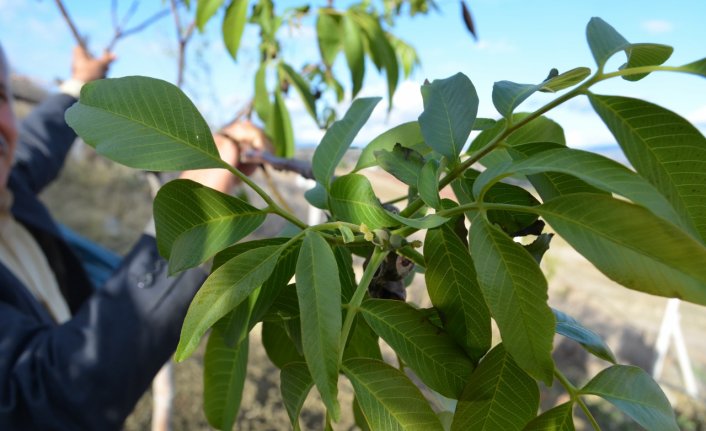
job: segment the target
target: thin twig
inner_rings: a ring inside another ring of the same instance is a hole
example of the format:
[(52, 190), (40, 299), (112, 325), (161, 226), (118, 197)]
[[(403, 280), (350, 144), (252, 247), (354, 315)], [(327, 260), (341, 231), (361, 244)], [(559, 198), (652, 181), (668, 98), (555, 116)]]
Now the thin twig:
[(261, 165), (264, 177), (274, 197), (278, 202), (282, 208), (291, 213), (293, 212), (292, 208), (289, 205), (279, 191), (279, 190), (265, 164)]
[(106, 51), (112, 51), (117, 42), (122, 39), (126, 37), (142, 31), (149, 26), (153, 24), (170, 13), (169, 9), (164, 9), (154, 14), (141, 23), (135, 26), (128, 29), (124, 30), (119, 26), (115, 28), (115, 32), (113, 37), (106, 49)]
[(185, 56), (186, 46), (195, 28), (195, 21), (192, 21), (185, 30), (182, 25), (176, 0), (170, 0), (170, 6), (173, 17), (178, 40), (178, 61), (177, 80), (176, 84), (179, 88), (183, 85), (185, 64)]
[(88, 51), (84, 38), (80, 34), (77, 29), (73, 21), (70, 17), (62, 1), (63, 0), (54, 0), (61, 13), (65, 21), (69, 27), (77, 43), (83, 50)]
[(314, 179), (311, 162), (305, 160), (282, 158), (265, 151), (255, 150), (250, 150), (245, 152), (243, 159), (244, 162), (249, 163), (253, 163), (266, 164), (277, 170), (284, 171), (294, 172), (307, 179)]

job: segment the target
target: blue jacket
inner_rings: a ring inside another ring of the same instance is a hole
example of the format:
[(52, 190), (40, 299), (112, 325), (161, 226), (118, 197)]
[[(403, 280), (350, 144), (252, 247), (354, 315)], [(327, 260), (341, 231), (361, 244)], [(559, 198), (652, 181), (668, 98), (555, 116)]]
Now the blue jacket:
[(116, 272), (101, 289), (94, 291), (80, 262), (62, 238), (53, 219), (36, 195), (56, 177), (76, 136), (64, 121), (64, 112), (76, 99), (66, 95), (55, 95), (46, 100), (20, 125), (20, 140), (9, 185), (14, 195), (13, 214), (33, 235), (46, 255), (73, 316), (70, 321), (58, 326), (24, 285), (4, 266), (0, 263), (0, 430), (118, 430), (161, 366), (174, 351), (188, 305), (206, 275), (199, 269), (187, 271), (175, 277), (167, 277), (166, 264), (159, 256), (154, 238), (143, 235)]

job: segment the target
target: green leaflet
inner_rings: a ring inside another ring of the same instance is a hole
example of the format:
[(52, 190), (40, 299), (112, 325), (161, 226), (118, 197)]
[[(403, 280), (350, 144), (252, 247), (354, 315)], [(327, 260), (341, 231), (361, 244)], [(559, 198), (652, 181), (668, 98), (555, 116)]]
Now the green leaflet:
[(318, 120), (314, 96), (312, 95), (310, 86), (308, 82), (288, 64), (281, 62), (278, 65), (280, 74), (288, 81), (292, 83), (295, 88), (302, 99), (303, 103), (314, 122), (318, 124)]
[(471, 132), (477, 113), (479, 100), (475, 88), (469, 78), (460, 73), (443, 80), (435, 80), (431, 84), (423, 85), (421, 89), (424, 102), (424, 111), (419, 118), (419, 124), (427, 145), (446, 157), (454, 165)]
[[(631, 44), (611, 26), (600, 18), (594, 17), (589, 22), (586, 29), (586, 34), (589, 46), (600, 71), (601, 72), (609, 58), (619, 51), (625, 51), (627, 56), (627, 63), (620, 69), (625, 69), (634, 67), (660, 65), (665, 62), (671, 55), (673, 48), (665, 45), (653, 44)], [(648, 74), (626, 76), (625, 79), (636, 81), (642, 78)]]
[(349, 174), (337, 178), (330, 187), (329, 205), (333, 214), (340, 220), (356, 224), (365, 224), (372, 229), (395, 226), (399, 224), (380, 204), (367, 178), (358, 174)]
[(274, 96), (274, 103), (271, 105), (272, 111), (269, 116), (270, 120), (268, 127), (271, 132), (273, 145), (275, 146), (275, 152), (277, 156), (287, 158), (293, 157), (294, 153), (294, 139), (292, 126), (290, 116), (279, 86), (275, 89)]
[(417, 187), (420, 173), (425, 163), (424, 157), (416, 151), (410, 148), (405, 147), (398, 143), (396, 143), (392, 151), (380, 150), (374, 152), (379, 166), (404, 183), (412, 187)]
[(519, 244), (515, 242), (498, 228), (490, 224), (481, 213), (472, 219), (469, 243), (480, 285), (491, 313), (499, 327), (504, 346), (521, 368), (537, 379), (551, 385), (553, 377), (554, 365), (551, 355), (552, 345), (555, 326), (555, 319), (547, 303), (547, 282), (533, 257)]
[(644, 370), (633, 366), (615, 365), (602, 371), (580, 390), (580, 394), (588, 394), (600, 396), (610, 402), (632, 418), (649, 431), (667, 431), (679, 429), (670, 404), (658, 385)]
[(256, 229), (265, 220), (265, 213), (236, 198), (214, 190), (189, 180), (175, 180), (162, 187), (155, 198), (154, 215), (160, 254), (169, 258), (169, 270), (171, 274), (201, 264), (226, 247), (235, 243)]
[(316, 27), (319, 49), (323, 62), (330, 68), (333, 64), (337, 55), (341, 48), (342, 43), (341, 38), (341, 16), (331, 13), (334, 10), (327, 8), (320, 8), (317, 15)]
[(247, 374), (247, 368), (249, 344), (249, 338), (246, 331), (242, 338), (233, 347), (227, 344), (221, 329), (224, 329), (219, 321), (209, 337), (204, 358), (204, 412), (211, 426), (221, 430), (231, 430), (237, 418), (242, 397), (242, 392)]
[(473, 184), (473, 193), (477, 196), (481, 195), (493, 184), (503, 178), (516, 174), (530, 175), (548, 172), (556, 172), (574, 176), (587, 183), (603, 190), (621, 195), (649, 209), (657, 215), (679, 226), (685, 224), (676, 213), (672, 206), (650, 183), (621, 164), (598, 154), (584, 151), (566, 148), (558, 148), (540, 152), (522, 160), (507, 164), (497, 165), (483, 172)]
[(524, 431), (575, 431), (572, 414), (573, 403), (567, 402), (544, 412), (529, 423), (524, 429)]
[(421, 65), (417, 52), (414, 47), (401, 40), (390, 33), (387, 33), (388, 39), (394, 50), (402, 65), (402, 69), (404, 74), (404, 78), (408, 78), (414, 69)]
[(288, 365), (294, 363), (302, 363), (306, 360), (299, 352), (295, 341), (290, 336), (290, 331), (296, 329), (300, 330), (298, 317), (283, 323), (284, 322), (264, 321), (262, 327), (262, 343), (268, 357), (276, 367), (283, 369)]
[(377, 164), (375, 153), (381, 150), (392, 151), (396, 144), (399, 143), (404, 147), (415, 149), (421, 152), (419, 148), (419, 144), (424, 142), (424, 138), (422, 135), (421, 130), (417, 121), (413, 121), (401, 124), (393, 128), (388, 130), (377, 137), (367, 145), (363, 149), (356, 165), (355, 171), (374, 166)]
[(244, 242), (238, 243), (223, 250), (216, 255), (213, 259), (211, 270), (213, 272), (225, 263), (238, 255), (250, 250), (266, 246), (281, 245), (287, 242), (291, 238), (274, 237), (276, 238), (268, 238)]
[(644, 208), (609, 196), (589, 194), (575, 194), (556, 198), (537, 208), (540, 215), (554, 228), (556, 232), (596, 266), (605, 275), (626, 287), (659, 296), (676, 297), (706, 306), (706, 268), (703, 264), (706, 260), (706, 247), (678, 228), (656, 216)]
[(439, 170), (440, 166), (438, 160), (431, 159), (426, 161), (421, 170), (416, 184), (420, 197), (426, 205), (437, 210), (441, 208), (441, 199), (439, 193)]
[(66, 121), (84, 140), (101, 154), (117, 162), (133, 168), (157, 171), (175, 171), (208, 168), (222, 168), (226, 165), (221, 159), (215, 146), (210, 129), (193, 104), (177, 87), (165, 81), (144, 77), (127, 77), (115, 79), (107, 79), (90, 82), (82, 88), (80, 100), (65, 112)]
[(462, 346), (471, 359), (477, 363), (491, 346), (491, 325), (490, 314), (477, 281), (472, 259), (467, 248), (451, 227), (445, 225), (435, 229), (428, 230), (424, 243), (424, 253), (426, 265), (425, 277), (428, 293), (433, 305), (438, 311), (442, 319), (444, 327), (460, 346)]
[(380, 24), (379, 19), (370, 14), (360, 11), (351, 11), (351, 15), (363, 31), (365, 38), (367, 48), (371, 58), (378, 69), (384, 69), (386, 74), (388, 89), (389, 106), (388, 109), (392, 109), (393, 96), (397, 86), (399, 78), (399, 66), (396, 53), (390, 41), (388, 33), (383, 30)]
[(304, 355), (313, 379), (330, 414), (337, 421), (340, 414), (340, 407), (337, 400), (338, 363), (340, 349), (339, 340), (342, 328), (341, 305), (341, 288), (336, 260), (332, 250), (320, 234), (309, 230), (305, 235), (297, 262), (296, 271), (297, 277), (296, 288), (299, 305)]
[(706, 206), (702, 205), (706, 198), (706, 138), (689, 122), (676, 114), (661, 107), (641, 100), (614, 96), (602, 96), (592, 94), (588, 97), (595, 110), (616, 138), (627, 158), (638, 173), (645, 178), (666, 197), (687, 225), (697, 231), (702, 241), (706, 239)]
[(353, 140), (370, 116), (374, 108), (380, 100), (380, 98), (364, 98), (354, 100), (344, 117), (340, 120), (335, 122), (327, 131), (315, 151), (312, 162), (313, 174), (317, 181), (329, 189), (335, 170), (343, 156), (350, 146)]
[(381, 361), (370, 359), (355, 358), (344, 361), (342, 369), (353, 385), (358, 403), (371, 429), (375, 430), (396, 431), (442, 431), (443, 429), (437, 417), (417, 387), (400, 371)]
[(281, 246), (268, 246), (248, 251), (235, 257), (212, 273), (194, 297), (188, 309), (175, 355), (176, 361), (181, 361), (188, 357), (196, 348), (202, 335), (219, 319), (227, 314), (249, 296), (251, 292), (258, 287), (269, 278), (277, 262), (279, 255), (282, 251)]
[(228, 52), (233, 59), (237, 61), (237, 55), (247, 19), (248, 0), (232, 0), (227, 9), (224, 18), (222, 28), (223, 39)]
[(457, 398), (461, 393), (467, 379), (475, 366), (450, 336), (431, 323), (422, 312), (403, 302), (387, 300), (366, 300), (360, 308), (365, 319), (373, 330), (389, 344), (422, 381), (432, 389), (449, 398)]
[(509, 353), (505, 349), (502, 342), (490, 351), (470, 377), (456, 408), (451, 431), (463, 431), (467, 430), (482, 431), (500, 430), (507, 431), (521, 430), (536, 414), (539, 404), (539, 389), (536, 382), (517, 365)]
[(280, 375), (282, 399), (293, 427), (295, 431), (300, 430), (299, 419), (299, 415), (306, 399), (313, 385), (313, 381), (310, 374), (306, 363), (297, 362), (289, 364), (282, 368)]
[(352, 98), (355, 98), (362, 87), (365, 71), (365, 57), (363, 40), (364, 34), (351, 15), (347, 12), (343, 17), (343, 45), (345, 57), (351, 74), (352, 92)]
[(254, 83), (254, 93), (253, 106), (255, 111), (259, 117), (264, 123), (268, 123), (269, 118), (273, 108), (272, 108), (266, 85), (266, 75), (267, 67), (265, 63), (261, 64), (256, 73)]
[(196, 17), (196, 25), (200, 32), (203, 32), (206, 24), (213, 16), (224, 2), (224, 0), (200, 0), (197, 2)]
[(552, 309), (556, 319), (556, 332), (581, 344), (587, 351), (600, 358), (614, 364), (617, 362), (612, 352), (600, 335), (587, 328), (582, 325), (572, 317), (556, 309)]
[(706, 58), (690, 63), (680, 67), (679, 69), (684, 72), (689, 73), (695, 74), (706, 78)]
[(539, 91), (544, 92), (556, 92), (575, 85), (579, 83), (590, 75), (590, 69), (585, 67), (578, 67), (557, 75), (541, 83)]

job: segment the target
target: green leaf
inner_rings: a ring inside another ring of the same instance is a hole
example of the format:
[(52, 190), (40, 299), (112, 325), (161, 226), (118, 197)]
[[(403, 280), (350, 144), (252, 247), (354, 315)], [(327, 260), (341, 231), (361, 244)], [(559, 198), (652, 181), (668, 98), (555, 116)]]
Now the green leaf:
[(687, 225), (693, 226), (702, 240), (706, 240), (706, 208), (703, 204), (706, 200), (706, 138), (689, 122), (676, 114), (661, 107), (641, 100), (614, 96), (602, 96), (590, 94), (589, 98), (594, 108), (616, 138), (627, 158), (638, 173), (645, 178), (667, 198)]
[(433, 214), (429, 214), (423, 217), (419, 218), (407, 218), (394, 213), (388, 213), (390, 217), (396, 220), (401, 224), (412, 227), (418, 229), (432, 229), (442, 225), (448, 221), (448, 219), (444, 217)]
[(581, 344), (587, 351), (600, 358), (614, 364), (617, 362), (612, 352), (600, 335), (582, 325), (572, 317), (556, 309), (552, 309), (556, 319), (556, 332)]
[(226, 47), (231, 57), (237, 61), (237, 55), (247, 19), (248, 0), (233, 0), (228, 7), (225, 14), (222, 27), (223, 39)]
[(314, 187), (304, 192), (304, 196), (308, 203), (314, 207), (324, 210), (328, 210), (328, 198), (327, 191), (324, 186), (317, 182)]
[[(298, 350), (295, 341), (290, 337), (288, 329), (284, 322), (264, 321), (262, 327), (262, 343), (268, 357), (278, 368), (283, 369), (288, 365), (292, 363), (300, 363), (305, 360)], [(289, 326), (298, 328), (299, 321), (298, 319), (286, 321), (290, 323), (295, 321), (297, 323)]]
[(414, 150), (403, 146), (397, 142), (392, 151), (382, 150), (375, 151), (375, 155), (379, 166), (407, 185), (417, 187), (420, 172), (425, 163), (424, 158), (421, 154)]
[(397, 86), (399, 77), (399, 65), (397, 61), (397, 56), (386, 32), (382, 29), (379, 18), (365, 12), (352, 10), (350, 16), (355, 19), (364, 34), (367, 48), (374, 63), (379, 71), (382, 67), (385, 71), (388, 85), (389, 109), (391, 109), (393, 96)]
[(280, 375), (282, 399), (288, 414), (291, 423), (295, 431), (300, 430), (299, 420), (299, 416), (304, 403), (313, 385), (313, 381), (308, 369), (306, 363), (292, 363), (282, 368)]
[(429, 159), (424, 165), (419, 173), (418, 181), (416, 185), (420, 196), (424, 203), (430, 207), (438, 210), (441, 205), (441, 201), (438, 188), (439, 184), (439, 164), (437, 160)]
[(340, 220), (356, 224), (365, 224), (372, 229), (394, 226), (400, 224), (392, 215), (383, 208), (376, 196), (368, 179), (360, 174), (348, 174), (335, 179), (331, 187), (329, 199), (329, 203), (332, 213)]
[(261, 321), (270, 308), (281, 295), (284, 290), (288, 288), (288, 284), (295, 272), (296, 264), (301, 243), (298, 240), (289, 244), (289, 246), (283, 249), (271, 276), (263, 283), (256, 301), (253, 306), (249, 324), (251, 330), (257, 322)]
[(367, 422), (372, 430), (399, 431), (442, 431), (443, 429), (437, 417), (417, 387), (400, 371), (383, 362), (377, 360), (356, 358), (347, 360), (343, 364), (343, 371), (349, 379), (354, 387), (356, 398)]
[(343, 16), (343, 47), (349, 70), (351, 74), (352, 90), (352, 98), (355, 98), (362, 87), (365, 71), (365, 62), (363, 36), (362, 31), (350, 15), (347, 14)]
[(236, 420), (242, 398), (242, 393), (247, 373), (247, 368), (249, 344), (247, 333), (244, 334), (244, 338), (232, 347), (227, 345), (217, 324), (209, 337), (204, 358), (204, 412), (209, 423), (212, 427), (223, 430), (231, 430)]
[(421, 65), (417, 52), (414, 47), (408, 44), (402, 40), (394, 36), (390, 33), (387, 33), (388, 39), (394, 50), (396, 55), (402, 63), (402, 67), (405, 79), (409, 77), (414, 69)]
[(639, 206), (607, 196), (590, 194), (576, 194), (555, 198), (536, 209), (558, 234), (589, 260), (602, 272), (610, 278), (626, 287), (655, 295), (679, 298), (700, 304), (706, 305), (706, 256), (706, 247), (678, 228)]
[(382, 354), (380, 349), (378, 336), (367, 323), (362, 316), (356, 316), (354, 323), (344, 354), (344, 360), (352, 358), (369, 358), (383, 360)]
[(473, 130), (479, 130), (481, 131), (486, 130), (491, 128), (497, 124), (497, 121), (493, 119), (487, 118), (483, 118), (477, 117), (474, 122), (472, 131)]
[(424, 141), (418, 121), (413, 121), (401, 124), (383, 133), (371, 141), (362, 151), (355, 168), (356, 171), (377, 165), (375, 153), (381, 150), (392, 151), (396, 144), (400, 143), (403, 147), (414, 148)]
[(529, 423), (524, 429), (524, 431), (575, 431), (572, 414), (573, 402), (567, 402), (544, 412)]
[(196, 348), (202, 335), (216, 322), (231, 311), (244, 300), (258, 287), (269, 278), (276, 264), (282, 250), (281, 246), (269, 246), (248, 251), (237, 256), (212, 273), (194, 297), (188, 309), (175, 355), (176, 361), (181, 361), (188, 357)]
[(231, 259), (247, 251), (261, 247), (277, 245), (278, 246), (287, 242), (291, 238), (267, 238), (244, 242), (239, 243), (225, 249), (220, 252), (214, 257), (211, 269), (211, 273)]
[(269, 96), (266, 85), (266, 73), (267, 67), (265, 63), (262, 63), (258, 69), (255, 76), (255, 83), (253, 105), (255, 111), (261, 120), (265, 123), (269, 122), (270, 114), (273, 108), (269, 98)]
[(547, 80), (541, 83), (539, 91), (544, 92), (556, 92), (578, 84), (591, 74), (591, 69), (584, 67), (578, 67), (562, 73)]
[(236, 198), (214, 190), (190, 180), (174, 180), (162, 187), (155, 197), (154, 216), (160, 254), (169, 259), (169, 270), (171, 274), (201, 264), (226, 247), (235, 243), (256, 229), (265, 220), (265, 213)]
[(633, 366), (615, 365), (602, 371), (597, 375), (584, 387), (580, 390), (580, 394), (588, 394), (600, 396), (610, 402), (632, 418), (649, 431), (666, 431), (679, 429), (670, 404), (658, 385), (644, 370)]
[(380, 98), (363, 98), (354, 100), (350, 107), (342, 119), (336, 122), (328, 129), (321, 142), (316, 149), (312, 160), (313, 174), (317, 181), (323, 185), (328, 190), (336, 168), (357, 134), (367, 121)]
[(539, 406), (539, 389), (536, 382), (519, 367), (501, 343), (490, 351), (470, 377), (466, 386), (458, 402), (451, 431), (479, 430), (498, 430), (509, 431), (520, 430), (535, 416)]
[(551, 385), (553, 377), (554, 365), (551, 355), (552, 345), (555, 326), (555, 320), (550, 308), (547, 304), (547, 283), (542, 272), (534, 259), (520, 244), (516, 243), (497, 227), (490, 224), (480, 213), (473, 220), (471, 224), (469, 244), (481, 288), (489, 308), (500, 330), (504, 346), (521, 368), (537, 379)]
[(224, 0), (200, 0), (197, 2), (196, 17), (196, 25), (200, 32), (203, 32), (206, 24), (213, 16), (221, 6), (224, 2)]
[(428, 230), (424, 243), (424, 253), (426, 265), (425, 277), (428, 293), (432, 303), (439, 313), (447, 331), (465, 351), (476, 364), (491, 346), (491, 325), (490, 314), (477, 281), (476, 274), (468, 249), (451, 227), (445, 225), (435, 229)]
[(479, 100), (475, 88), (469, 78), (459, 73), (446, 79), (434, 81), (430, 84), (422, 86), (422, 93), (424, 104), (424, 111), (419, 118), (420, 127), (426, 143), (437, 152), (447, 157), (450, 162), (455, 163), (472, 130), (477, 113)]
[(355, 424), (357, 426), (363, 431), (371, 431), (370, 425), (368, 424), (367, 420), (360, 407), (360, 404), (354, 396), (352, 403), (352, 407)]
[(503, 165), (498, 165), (483, 172), (474, 183), (473, 188), (474, 195), (479, 196), (496, 181), (514, 174), (530, 175), (547, 172), (557, 172), (574, 176), (590, 184), (603, 190), (621, 195), (649, 209), (661, 217), (677, 225), (684, 225), (672, 206), (650, 183), (623, 165), (601, 155), (580, 150), (565, 148), (557, 148), (535, 154), (523, 160)]
[(678, 68), (683, 72), (695, 74), (706, 78), (706, 58), (684, 65)]
[(296, 284), (297, 295), (301, 312), (300, 316), (304, 354), (313, 379), (330, 414), (337, 421), (340, 414), (340, 408), (337, 399), (338, 363), (340, 348), (339, 339), (342, 328), (341, 305), (341, 288), (336, 260), (332, 250), (320, 234), (309, 230), (305, 236), (299, 255), (296, 268), (297, 279)]
[(210, 129), (193, 104), (177, 87), (165, 81), (144, 77), (128, 77), (93, 81), (82, 87), (80, 100), (65, 112), (66, 121), (86, 143), (96, 148), (97, 152), (117, 162), (133, 168), (157, 171), (176, 171), (207, 168), (223, 168), (226, 164), (221, 160), (214, 143)]
[[(594, 17), (589, 21), (586, 32), (589, 45), (600, 72), (601, 72), (609, 58), (619, 51), (625, 51), (627, 58), (627, 63), (620, 68), (625, 69), (635, 67), (660, 65), (665, 62), (671, 55), (673, 48), (665, 45), (653, 44), (631, 44), (611, 26), (600, 18)], [(647, 73), (643, 74), (624, 76), (624, 79), (635, 81), (645, 77)]]
[(527, 250), (539, 265), (545, 253), (549, 250), (551, 240), (555, 234), (549, 233), (542, 233), (536, 237), (536, 238), (532, 243), (523, 245), (523, 249)]
[(521, 84), (505, 80), (494, 83), (492, 94), (492, 100), (495, 107), (500, 114), (507, 118), (511, 115), (515, 108), (530, 96), (541, 88), (543, 84)]
[(457, 398), (462, 392), (464, 384), (475, 366), (449, 335), (431, 323), (422, 312), (413, 308), (404, 302), (378, 299), (365, 301), (360, 308), (365, 319), (374, 331), (390, 345), (404, 362), (409, 366), (422, 381), (432, 389), (449, 398)]
[(318, 13), (316, 25), (318, 44), (322, 60), (328, 67), (332, 66), (339, 51), (340, 51), (342, 43), (341, 36), (342, 32), (340, 15), (334, 14), (332, 9), (328, 8), (320, 8)]
[(274, 103), (272, 106), (272, 112), (270, 116), (272, 124), (267, 125), (271, 127), (272, 133), (272, 141), (275, 147), (275, 152), (277, 156), (287, 158), (293, 157), (294, 153), (294, 139), (291, 121), (288, 109), (286, 105), (279, 86), (275, 89), (274, 96)]
[(292, 83), (302, 99), (307, 111), (318, 125), (318, 120), (314, 96), (312, 95), (309, 83), (298, 73), (290, 66), (280, 61), (279, 66), (280, 73), (282, 73), (287, 80)]

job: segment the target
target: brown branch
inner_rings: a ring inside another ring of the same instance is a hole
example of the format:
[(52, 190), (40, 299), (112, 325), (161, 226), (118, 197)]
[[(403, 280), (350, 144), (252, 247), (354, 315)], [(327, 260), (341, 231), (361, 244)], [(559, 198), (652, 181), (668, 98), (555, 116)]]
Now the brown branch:
[(106, 51), (112, 51), (114, 47), (118, 41), (124, 38), (142, 31), (162, 18), (166, 16), (170, 13), (169, 9), (163, 9), (145, 20), (141, 23), (135, 26), (125, 30), (122, 29), (122, 25), (115, 27), (115, 32), (113, 37), (106, 49)]
[(69, 27), (78, 45), (88, 53), (88, 49), (84, 39), (79, 33), (73, 21), (70, 17), (62, 1), (63, 0), (54, 0), (61, 13), (65, 21)]
[(314, 179), (311, 162), (305, 160), (282, 158), (265, 151), (255, 150), (249, 150), (245, 152), (242, 162), (247, 163), (264, 164), (268, 165), (277, 170), (282, 171), (294, 172), (307, 179)]
[(176, 0), (170, 0), (170, 6), (174, 21), (178, 42), (178, 60), (177, 81), (176, 85), (179, 87), (183, 86), (185, 63), (185, 56), (186, 46), (195, 28), (195, 21), (192, 21), (186, 29), (183, 27), (180, 19), (177, 2)]

